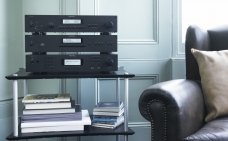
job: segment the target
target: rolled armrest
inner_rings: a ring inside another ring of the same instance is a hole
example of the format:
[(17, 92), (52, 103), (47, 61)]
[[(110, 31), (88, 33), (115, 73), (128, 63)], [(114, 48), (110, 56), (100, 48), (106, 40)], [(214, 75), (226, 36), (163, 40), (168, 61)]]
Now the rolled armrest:
[(152, 134), (152, 140), (178, 141), (187, 136), (193, 133), (199, 129), (202, 125), (204, 121), (204, 115), (205, 113), (203, 96), (201, 90), (200, 84), (194, 81), (188, 80), (180, 79), (178, 80), (172, 80), (156, 84), (151, 86), (144, 90), (139, 99), (139, 108), (140, 112), (144, 118), (151, 122)]

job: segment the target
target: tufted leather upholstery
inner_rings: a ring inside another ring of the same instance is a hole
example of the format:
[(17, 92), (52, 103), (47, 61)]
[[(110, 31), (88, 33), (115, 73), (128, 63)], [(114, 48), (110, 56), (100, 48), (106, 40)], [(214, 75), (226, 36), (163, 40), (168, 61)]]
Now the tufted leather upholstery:
[(205, 123), (204, 120), (206, 112), (200, 82), (200, 77), (197, 63), (194, 58), (190, 51), (191, 48), (194, 48), (202, 50), (217, 50), (228, 49), (228, 27), (224, 27), (217, 29), (209, 30), (205, 31), (196, 26), (190, 26), (187, 31), (186, 38), (186, 79), (172, 80), (164, 82), (159, 83), (151, 86), (145, 89), (142, 93), (139, 99), (139, 108), (140, 112), (144, 118), (151, 122), (151, 140), (154, 141), (228, 141), (228, 117), (219, 118), (215, 120)]

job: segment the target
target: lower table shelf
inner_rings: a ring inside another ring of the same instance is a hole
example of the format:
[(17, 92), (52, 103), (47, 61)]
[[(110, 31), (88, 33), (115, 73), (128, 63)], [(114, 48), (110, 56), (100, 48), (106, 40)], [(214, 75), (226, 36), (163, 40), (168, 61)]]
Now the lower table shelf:
[(56, 132), (38, 133), (19, 133), (19, 135), (18, 136), (14, 136), (13, 133), (9, 135), (6, 139), (9, 140), (19, 140), (26, 139), (43, 138), (60, 137), (80, 136), (87, 136), (108, 135), (133, 135), (134, 133), (135, 132), (131, 129), (129, 127), (127, 131), (124, 131), (124, 125), (122, 125), (114, 129), (98, 128), (99, 127), (85, 126), (85, 127), (84, 131), (78, 131), (68, 132), (70, 131), (64, 132)]

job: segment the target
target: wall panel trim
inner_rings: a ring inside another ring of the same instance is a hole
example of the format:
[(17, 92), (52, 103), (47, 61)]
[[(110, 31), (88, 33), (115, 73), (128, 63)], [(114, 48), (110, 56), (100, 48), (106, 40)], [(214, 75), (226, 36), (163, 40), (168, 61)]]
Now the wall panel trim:
[[(151, 45), (158, 44), (159, 42), (159, 14), (158, 10), (159, 12), (159, 4), (158, 0), (153, 0), (153, 26), (152, 24), (153, 28), (153, 31), (150, 32), (153, 32), (153, 39), (129, 39), (121, 40), (121, 38), (118, 42), (119, 44), (126, 45), (133, 45), (142, 44)], [(100, 14), (100, 10), (99, 3), (100, 5), (100, 0), (94, 0), (94, 15), (98, 15)]]
[(127, 125), (129, 125), (129, 127), (151, 127), (151, 123), (149, 122), (131, 122)]

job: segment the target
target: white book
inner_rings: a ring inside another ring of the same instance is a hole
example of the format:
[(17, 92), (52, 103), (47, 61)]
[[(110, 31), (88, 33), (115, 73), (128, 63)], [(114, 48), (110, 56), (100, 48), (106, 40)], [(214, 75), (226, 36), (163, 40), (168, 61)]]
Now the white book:
[(124, 111), (124, 108), (122, 108), (121, 111), (117, 112), (109, 111), (110, 112), (106, 111), (93, 111), (93, 115), (97, 115), (108, 116), (119, 116), (123, 115)]
[(65, 108), (71, 108), (71, 102), (54, 102), (56, 103), (51, 102), (49, 103), (25, 103), (24, 105), (26, 110), (27, 109), (50, 109)]
[(59, 121), (63, 120), (65, 121), (70, 120), (68, 121), (73, 120), (82, 120), (82, 115), (81, 111), (72, 113), (56, 114), (44, 114), (40, 115), (42, 114), (30, 115), (22, 115), (21, 118), (21, 122), (41, 122), (41, 121), (43, 122), (48, 121), (46, 122), (55, 121)]
[(55, 94), (29, 94), (25, 96), (22, 100), (22, 103), (40, 103), (55, 102), (63, 102), (70, 101), (70, 97), (71, 98), (69, 93), (59, 93)]
[(83, 131), (84, 129), (84, 125), (64, 125), (60, 126), (51, 126), (37, 127), (33, 127), (23, 128), (21, 129), (21, 133), (30, 133), (45, 132), (56, 132), (60, 131), (58, 132), (63, 131)]
[(35, 115), (42, 114), (40, 115), (45, 114), (62, 114), (69, 113), (73, 113), (77, 112), (81, 110), (81, 108), (79, 104), (74, 105), (74, 101), (72, 101), (72, 107), (70, 108), (66, 108), (50, 109), (24, 109), (23, 111), (23, 115)]
[(23, 111), (23, 115), (27, 115), (40, 114), (53, 114), (68, 113), (73, 113), (75, 112), (75, 108), (60, 108), (58, 109), (24, 109)]
[(71, 120), (63, 121), (65, 120), (55, 121), (47, 121), (43, 122), (41, 121), (33, 122), (35, 121), (31, 122), (21, 122), (21, 128), (36, 127), (51, 126), (59, 126), (66, 125), (64, 126), (69, 125), (77, 126), (80, 125), (91, 125), (91, 121), (88, 110), (84, 110), (80, 111), (82, 112), (82, 120)]

